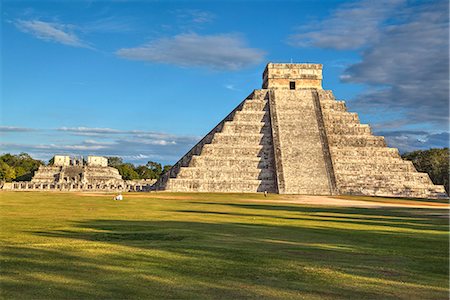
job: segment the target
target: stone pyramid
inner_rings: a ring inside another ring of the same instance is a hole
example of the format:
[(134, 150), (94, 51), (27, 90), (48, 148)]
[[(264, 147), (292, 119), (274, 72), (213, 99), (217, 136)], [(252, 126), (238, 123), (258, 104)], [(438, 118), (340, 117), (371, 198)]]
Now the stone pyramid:
[(397, 149), (387, 147), (383, 137), (372, 135), (370, 126), (360, 123), (356, 113), (347, 112), (345, 102), (336, 100), (331, 91), (322, 89), (322, 64), (287, 64), (269, 63), (264, 71), (262, 89), (255, 90), (186, 154), (165, 174), (155, 184), (155, 189), (182, 192), (266, 192), (285, 194), (333, 195), (340, 194), (438, 198), (447, 196), (443, 186), (434, 185), (427, 174), (417, 172), (412, 163), (401, 158)]

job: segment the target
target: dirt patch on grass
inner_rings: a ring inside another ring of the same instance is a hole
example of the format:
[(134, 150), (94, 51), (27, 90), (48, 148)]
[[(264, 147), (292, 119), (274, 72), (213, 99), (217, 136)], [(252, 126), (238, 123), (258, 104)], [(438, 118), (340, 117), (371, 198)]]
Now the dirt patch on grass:
[(322, 196), (292, 195), (288, 197), (275, 200), (269, 199), (241, 199), (243, 200), (252, 202), (281, 203), (303, 204), (308, 205), (322, 205), (327, 206), (350, 207), (376, 208), (387, 207), (411, 208), (444, 209), (448, 209), (450, 208), (449, 204), (445, 203), (428, 202), (408, 200), (393, 199), (388, 202), (387, 200), (379, 201), (375, 197), (370, 200), (358, 200), (338, 198)]

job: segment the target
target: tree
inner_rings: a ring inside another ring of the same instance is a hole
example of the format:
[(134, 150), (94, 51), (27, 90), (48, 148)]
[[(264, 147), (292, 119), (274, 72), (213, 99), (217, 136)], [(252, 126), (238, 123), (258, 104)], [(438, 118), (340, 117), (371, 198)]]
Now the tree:
[(42, 161), (36, 160), (32, 158), (29, 154), (25, 153), (21, 153), (17, 155), (12, 155), (8, 153), (0, 156), (0, 160), (5, 163), (10, 167), (13, 168), (15, 174), (13, 179), (17, 181), (28, 181), (32, 179), (34, 172), (38, 169), (40, 165), (44, 164)]
[(172, 165), (164, 165), (161, 175), (165, 174), (166, 172), (170, 170), (171, 167), (172, 169)]
[(133, 165), (129, 163), (124, 163), (126, 164), (122, 164), (117, 167), (116, 167), (119, 171), (120, 174), (124, 180), (132, 180), (139, 179), (139, 177), (138, 173), (134, 170), (134, 166)]
[(441, 149), (432, 149), (423, 151), (421, 150), (403, 154), (402, 157), (405, 159), (412, 161), (414, 165), (419, 172), (427, 172), (434, 184), (444, 185), (445, 188), (448, 194), (449, 192), (449, 161), (450, 155), (449, 148), (443, 148)]
[(15, 170), (6, 163), (4, 161), (0, 160), (0, 180), (8, 182), (10, 182), (16, 178)]
[(108, 162), (108, 166), (110, 166), (116, 168), (121, 165), (123, 164), (123, 162), (122, 158), (118, 157), (107, 157)]
[(146, 166), (156, 174), (157, 174), (159, 178), (159, 174), (160, 175), (162, 171), (162, 167), (160, 163), (155, 162), (151, 161), (148, 161), (146, 165)]
[(135, 170), (139, 176), (140, 179), (156, 179), (159, 177), (153, 171), (146, 166), (141, 165), (141, 166), (136, 167)]

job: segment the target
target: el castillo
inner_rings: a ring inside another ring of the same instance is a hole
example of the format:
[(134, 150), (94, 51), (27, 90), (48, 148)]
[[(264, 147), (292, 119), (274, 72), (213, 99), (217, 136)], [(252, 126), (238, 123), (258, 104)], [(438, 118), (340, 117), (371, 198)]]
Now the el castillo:
[(444, 0), (238, 1), (48, 1), (1, 1), (0, 68), (0, 300), (420, 300), (448, 300), (450, 293), (450, 126), (449, 2)]
[(107, 165), (107, 158), (90, 156), (86, 165), (67, 156), (55, 156), (54, 166), (42, 166), (29, 184), (21, 182), (3, 185), (3, 189), (21, 190), (140, 191), (162, 190), (176, 192), (217, 192), (299, 194), (310, 195), (356, 195), (446, 199), (448, 196), (443, 186), (434, 185), (427, 174), (417, 172), (413, 164), (401, 158), (397, 149), (387, 147), (383, 137), (373, 135), (368, 124), (360, 124), (357, 113), (348, 112), (344, 101), (337, 101), (331, 91), (322, 89), (322, 64), (269, 63), (262, 74), (262, 89), (256, 89), (156, 182), (124, 182), (117, 171)]

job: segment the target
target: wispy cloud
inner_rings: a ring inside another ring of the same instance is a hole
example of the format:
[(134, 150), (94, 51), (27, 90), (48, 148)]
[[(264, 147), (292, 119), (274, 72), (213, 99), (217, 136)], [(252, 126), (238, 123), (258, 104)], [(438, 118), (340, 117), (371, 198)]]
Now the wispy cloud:
[(240, 91), (240, 89), (236, 88), (234, 84), (228, 84), (224, 85), (225, 88), (232, 91)]
[(133, 18), (121, 16), (122, 17), (111, 16), (100, 18), (90, 22), (86, 23), (81, 26), (82, 31), (87, 32), (113, 33), (128, 33), (132, 31), (136, 28), (135, 22)]
[(0, 132), (6, 132), (4, 133), (11, 132), (28, 132), (33, 131), (36, 129), (23, 127), (7, 126), (0, 126)]
[(319, 22), (314, 22), (299, 28), (297, 33), (290, 35), (288, 40), (291, 45), (302, 47), (312, 47), (329, 48), (342, 50), (347, 49), (355, 49), (366, 46), (369, 43), (380, 38), (380, 29), (387, 19), (395, 13), (395, 9), (405, 3), (405, 0), (381, 0), (377, 1), (367, 0), (343, 5), (332, 13), (329, 18)]
[(213, 21), (214, 20), (216, 16), (212, 13), (211, 12), (197, 9), (179, 9), (175, 11), (175, 12), (178, 18), (184, 19), (190, 22), (201, 24), (205, 23), (209, 23)]
[(346, 67), (340, 79), (345, 82), (366, 84), (369, 88), (355, 99), (350, 106), (364, 112), (382, 111), (397, 112), (407, 124), (423, 125), (427, 123), (433, 126), (448, 126), (449, 118), (448, 96), (449, 92), (449, 19), (448, 2), (443, 0), (417, 3), (399, 0), (393, 1), (364, 1), (342, 6), (327, 19), (315, 25), (314, 29), (291, 36), (292, 45), (304, 47), (311, 46), (324, 48), (345, 49), (361, 49), (361, 61)]
[(159, 39), (135, 48), (124, 48), (117, 51), (116, 54), (121, 57), (128, 59), (146, 61), (156, 63), (170, 64), (185, 67), (191, 66), (198, 67), (206, 67), (214, 69), (231, 70), (237, 70), (252, 65), (260, 63), (266, 54), (262, 50), (248, 47), (241, 36), (237, 34), (199, 35), (195, 33), (189, 33)]
[(384, 136), (387, 142), (390, 146), (398, 148), (401, 153), (408, 152), (416, 150), (424, 150), (432, 148), (440, 148), (449, 146), (449, 139), (450, 137), (449, 132), (433, 132), (410, 130), (402, 130), (398, 131), (384, 131), (374, 132), (378, 135)]
[(124, 131), (108, 128), (101, 128), (83, 127), (61, 127), (56, 130), (61, 131), (80, 133), (84, 133), (101, 134), (116, 134), (121, 133)]
[(137, 163), (145, 163), (149, 160), (156, 160), (166, 163), (174, 163), (198, 141), (200, 137), (196, 136), (167, 134), (169, 133), (138, 130), (124, 130), (109, 128), (81, 127), (63, 127), (55, 129), (40, 130), (36, 129), (37, 134), (50, 134), (61, 141), (46, 144), (42, 143), (22, 142), (8, 142), (4, 139), (0, 145), (0, 152), (4, 153), (9, 152), (15, 153), (26, 152), (39, 159), (47, 160), (56, 154), (83, 155), (119, 156), (130, 162)]
[(75, 26), (71, 25), (51, 22), (47, 22), (36, 20), (16, 20), (15, 23), (16, 27), (23, 32), (30, 34), (35, 37), (42, 40), (63, 44), (69, 46), (76, 47), (93, 49), (89, 44), (81, 40), (74, 32)]

